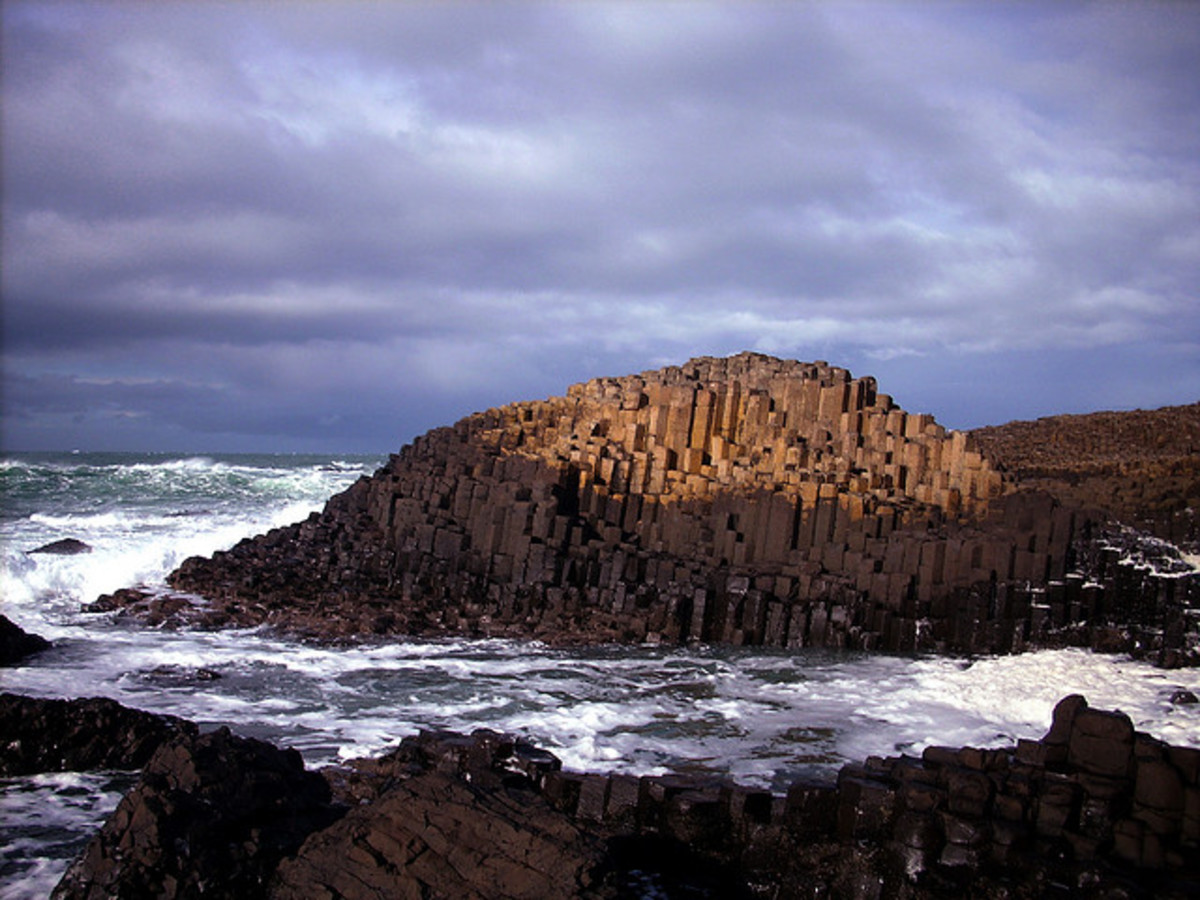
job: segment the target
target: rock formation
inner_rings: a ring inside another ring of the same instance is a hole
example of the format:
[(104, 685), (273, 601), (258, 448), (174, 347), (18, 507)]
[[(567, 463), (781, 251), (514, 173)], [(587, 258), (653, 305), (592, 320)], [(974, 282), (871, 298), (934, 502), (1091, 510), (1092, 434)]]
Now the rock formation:
[(131, 770), (141, 768), (161, 745), (183, 735), (195, 735), (197, 726), (182, 719), (130, 709), (110, 699), (94, 698), (77, 700), (41, 699), (8, 693), (0, 696), (0, 776), (7, 777), (47, 772), (105, 769)]
[(433, 771), (399, 781), (372, 803), (351, 809), (341, 821), (307, 840), (295, 856), (280, 864), (270, 897), (299, 899), (364, 897), (436, 897), (487, 900), (498, 896), (536, 900), (540, 898), (599, 897), (605, 851), (602, 840), (583, 831), (529, 788), (482, 787), (453, 776)]
[(51, 542), (28, 551), (27, 554), (75, 555), (91, 553), (93, 548), (84, 542), (74, 538), (65, 538)]
[(54, 898), (242, 896), (357, 900), (400, 897), (665, 897), (884, 898), (1095, 896), (1134, 898), (1195, 896), (1200, 877), (1200, 750), (1170, 746), (1139, 732), (1123, 713), (1091, 709), (1082, 696), (1060, 701), (1047, 736), (996, 749), (930, 747), (919, 757), (874, 758), (842, 768), (836, 783), (795, 783), (782, 795), (703, 777), (564, 772), (554, 755), (519, 740), (484, 730), (469, 736), (438, 732), (406, 738), (391, 754), (318, 773), (306, 773), (297, 755), (222, 732), (181, 737), (157, 751), (138, 783), (60, 883)]
[(371, 478), (362, 479), (306, 521), (241, 543), (208, 559), (190, 558), (168, 579), (175, 590), (203, 595), (209, 604), (191, 604), (185, 596), (123, 592), (101, 599), (95, 609), (129, 609), (156, 622), (185, 621), (212, 627), (266, 623), (313, 636), (452, 633), (532, 637), (552, 641), (700, 641), (787, 647), (840, 646), (868, 649), (1008, 652), (1036, 643), (1069, 642), (1143, 651), (1167, 665), (1196, 660), (1196, 622), (1184, 613), (1200, 601), (1200, 576), (1175, 553), (1179, 571), (1156, 571), (1113, 539), (1111, 512), (1007, 474), (983, 450), (1009, 461), (1014, 444), (946, 430), (929, 415), (906, 413), (868, 379), (835, 367), (745, 354), (573, 386), (563, 397), (487, 410), (417, 438)]
[(297, 849), (306, 836), (325, 827), (339, 815), (329, 803), (329, 787), (319, 775), (305, 771), (300, 755), (294, 750), (283, 751), (259, 741), (235, 737), (226, 728), (201, 736), (190, 735), (160, 747), (147, 765), (137, 786), (129, 793), (53, 892), (54, 898), (263, 897), (265, 883), (280, 860)]
[(51, 646), (50, 642), (38, 635), (28, 633), (10, 620), (6, 616), (0, 615), (0, 666), (16, 665), (27, 657), (46, 649)]

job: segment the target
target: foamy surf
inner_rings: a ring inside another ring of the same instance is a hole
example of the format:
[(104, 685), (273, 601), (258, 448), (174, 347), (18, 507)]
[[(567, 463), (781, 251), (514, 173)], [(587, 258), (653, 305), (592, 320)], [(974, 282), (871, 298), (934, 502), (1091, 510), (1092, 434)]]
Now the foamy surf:
[(312, 766), (378, 753), (419, 729), (471, 730), (482, 727), (523, 735), (556, 752), (569, 767), (588, 770), (610, 769), (648, 774), (674, 768), (701, 769), (776, 788), (799, 776), (830, 775), (846, 761), (899, 752), (918, 753), (931, 743), (994, 746), (1044, 733), (1055, 703), (1066, 693), (1084, 693), (1095, 705), (1127, 711), (1139, 728), (1176, 743), (1200, 746), (1200, 707), (1171, 703), (1171, 695), (1180, 690), (1200, 691), (1200, 674), (1193, 670), (1162, 671), (1143, 663), (1076, 650), (1040, 651), (1021, 656), (977, 659), (916, 658), (806, 651), (787, 654), (723, 648), (612, 648), (564, 650), (510, 641), (409, 641), (378, 647), (324, 648), (301, 645), (259, 632), (163, 632), (126, 629), (98, 622), (90, 632), (60, 639), (55, 649), (4, 675), (7, 689), (48, 696), (107, 696), (134, 707), (186, 717), (299, 748)]

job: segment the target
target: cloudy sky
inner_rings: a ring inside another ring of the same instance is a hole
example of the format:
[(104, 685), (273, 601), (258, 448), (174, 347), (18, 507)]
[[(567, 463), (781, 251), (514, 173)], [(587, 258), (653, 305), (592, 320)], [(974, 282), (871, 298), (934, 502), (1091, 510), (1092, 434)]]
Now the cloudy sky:
[(3, 447), (8, 448), (390, 451), (427, 429), (501, 402), (557, 395), (577, 381), (750, 349), (872, 373), (903, 406), (959, 428), (1055, 413), (1195, 402), (1200, 392), (1200, 4), (929, 3), (138, 3), (3, 3)]

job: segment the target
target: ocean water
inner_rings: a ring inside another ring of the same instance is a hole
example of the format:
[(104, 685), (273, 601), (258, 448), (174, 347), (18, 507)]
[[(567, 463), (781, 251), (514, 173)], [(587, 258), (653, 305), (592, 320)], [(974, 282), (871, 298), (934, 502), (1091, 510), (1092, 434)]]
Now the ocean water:
[[(244, 537), (303, 518), (334, 494), (384, 461), (373, 457), (19, 454), (0, 459), (0, 610), (17, 624), (54, 641), (54, 648), (17, 667), (0, 670), (0, 690), (52, 697), (108, 696), (130, 706), (187, 717), (207, 728), (227, 724), (234, 732), (296, 747), (312, 767), (380, 752), (421, 728), (494, 729), (522, 735), (555, 752), (569, 769), (639, 772), (700, 771), (780, 789), (797, 776), (832, 778), (843, 763), (873, 755), (917, 753), (930, 744), (996, 746), (1045, 733), (1056, 701), (1068, 693), (1083, 693), (1093, 705), (1127, 711), (1139, 728), (1172, 742), (1200, 746), (1200, 707), (1170, 703), (1176, 689), (1200, 690), (1200, 671), (1161, 671), (1126, 658), (1069, 650), (976, 659), (712, 648), (614, 647), (569, 650), (509, 641), (401, 641), (330, 647), (297, 642), (260, 630), (209, 632), (161, 630), (124, 624), (79, 609), (102, 593), (132, 585), (162, 586), (167, 573), (188, 556), (227, 548)], [(46, 897), (75, 854), (133, 781), (124, 773), (66, 773), (0, 781), (0, 900)], [(91, 544), (93, 552), (75, 556), (30, 555), (29, 550), (68, 536)]]

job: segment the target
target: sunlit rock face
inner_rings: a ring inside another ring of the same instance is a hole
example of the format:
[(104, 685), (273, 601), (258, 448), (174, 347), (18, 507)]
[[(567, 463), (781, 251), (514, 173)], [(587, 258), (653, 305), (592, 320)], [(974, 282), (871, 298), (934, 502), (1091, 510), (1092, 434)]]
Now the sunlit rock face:
[(190, 558), (170, 578), (173, 588), (202, 595), (207, 603), (135, 594), (102, 599), (101, 607), (127, 606), (154, 621), (199, 621), (209, 626), (269, 623), (316, 636), (453, 633), (531, 637), (558, 642), (661, 641), (901, 650), (1012, 651), (1034, 643), (1070, 642), (1143, 649), (1186, 662), (1192, 638), (1182, 613), (1198, 596), (1194, 571), (1164, 573), (1134, 565), (1127, 553), (1105, 552), (1110, 512), (1066, 491), (1047, 490), (1066, 476), (1027, 483), (1000, 470), (973, 435), (944, 429), (931, 415), (906, 413), (870, 379), (833, 366), (743, 354), (572, 386), (565, 396), (489, 409), (422, 436), (304, 522), (249, 540), (209, 559)]

